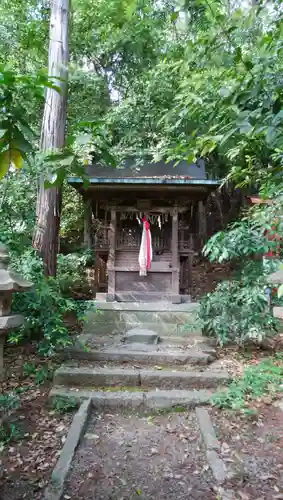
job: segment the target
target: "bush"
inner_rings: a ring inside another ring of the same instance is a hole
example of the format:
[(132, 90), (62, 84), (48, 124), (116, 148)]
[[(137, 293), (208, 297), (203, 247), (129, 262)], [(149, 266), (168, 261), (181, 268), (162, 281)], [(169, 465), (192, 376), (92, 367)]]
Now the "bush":
[[(15, 270), (34, 283), (34, 290), (24, 293), (19, 293), (14, 295), (13, 306), (13, 311), (24, 315), (25, 321), (22, 327), (12, 333), (9, 337), (10, 343), (17, 343), (26, 338), (35, 338), (39, 340), (38, 345), (39, 353), (46, 356), (50, 356), (54, 354), (57, 349), (65, 347), (72, 343), (72, 338), (66, 325), (65, 320), (66, 314), (72, 312), (81, 320), (87, 307), (87, 303), (82, 301), (77, 301), (63, 294), (61, 286), (68, 277), (67, 268), (56, 278), (46, 278), (43, 273), (43, 265), (41, 260), (33, 249), (28, 249), (20, 257), (12, 259), (11, 263)], [(65, 291), (71, 287), (72, 279), (72, 270), (71, 268), (68, 286), (63, 287)]]
[(267, 283), (267, 275), (271, 272), (271, 268), (278, 265), (272, 261), (265, 264), (258, 261), (250, 261), (243, 269), (240, 273), (237, 279), (230, 281), (225, 281), (218, 284), (214, 292), (207, 294), (201, 301), (200, 310), (198, 316), (198, 320), (204, 334), (217, 338), (218, 343), (222, 346), (230, 342), (234, 342), (240, 344), (249, 341), (261, 342), (264, 337), (276, 334), (278, 322), (273, 316), (269, 308), (268, 297), (266, 293)]
[(276, 359), (270, 358), (263, 361), (257, 365), (252, 365), (246, 368), (242, 377), (237, 378), (231, 382), (227, 391), (216, 393), (212, 400), (215, 405), (220, 408), (239, 410), (246, 407), (248, 401), (263, 397), (267, 395), (272, 398), (275, 398), (282, 389), (283, 365), (282, 360), (279, 355)]
[(57, 266), (57, 279), (61, 292), (68, 295), (72, 294), (74, 290), (80, 289), (86, 287), (86, 274), (85, 270), (87, 266), (93, 264), (93, 254), (91, 250), (85, 250), (84, 252), (64, 255), (58, 255)]

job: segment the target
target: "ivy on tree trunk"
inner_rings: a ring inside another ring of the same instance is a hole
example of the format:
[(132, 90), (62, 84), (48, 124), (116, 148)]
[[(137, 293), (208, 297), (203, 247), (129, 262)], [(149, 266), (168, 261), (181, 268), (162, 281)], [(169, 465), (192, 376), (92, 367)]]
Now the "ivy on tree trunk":
[[(50, 88), (47, 88), (41, 134), (41, 150), (45, 152), (59, 151), (64, 147), (65, 139), (67, 100), (68, 62), (69, 58), (68, 47), (68, 32), (69, 0), (53, 0), (51, 4), (50, 27), (49, 53), (48, 60), (48, 71), (49, 77), (54, 78), (54, 83), (60, 88), (60, 92)], [(32, 245), (41, 253), (44, 262), (45, 274), (48, 276), (56, 276), (56, 271), (57, 256), (59, 248), (59, 237), (60, 221), (62, 198), (62, 187), (57, 187), (45, 189), (43, 176), (41, 176), (38, 193), (37, 204), (37, 224)]]

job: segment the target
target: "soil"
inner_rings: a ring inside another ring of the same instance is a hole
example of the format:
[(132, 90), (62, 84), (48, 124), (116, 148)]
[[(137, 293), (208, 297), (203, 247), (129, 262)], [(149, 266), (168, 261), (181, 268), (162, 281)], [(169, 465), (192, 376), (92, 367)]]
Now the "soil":
[(63, 498), (87, 500), (132, 500), (140, 498), (144, 500), (188, 500), (201, 499), (212, 500), (216, 499), (215, 484), (211, 473), (207, 465), (196, 417), (194, 412), (155, 416), (127, 414), (113, 414), (95, 415), (89, 423), (85, 436), (75, 455), (70, 475)]
[(8, 368), (9, 378), (1, 384), (1, 393), (11, 391), (21, 387), (26, 387), (25, 391), (20, 395), (21, 405), (11, 416), (8, 421), (16, 429), (17, 437), (4, 445), (0, 443), (0, 500), (21, 500), (26, 498), (30, 500), (42, 500), (43, 490), (49, 479), (67, 434), (72, 417), (72, 414), (60, 415), (56, 414), (48, 408), (47, 401), (51, 384), (50, 380), (41, 385), (35, 385), (34, 376), (28, 377), (24, 375), (23, 368), (25, 363), (34, 364), (40, 368), (48, 369), (51, 374), (56, 364), (36, 356), (34, 345), (25, 347), (10, 347), (5, 350), (5, 364)]
[(272, 405), (261, 405), (257, 408), (257, 416), (246, 416), (228, 412), (212, 410), (210, 412), (217, 435), (221, 445), (221, 455), (228, 467), (233, 463), (233, 467), (236, 467), (236, 478), (232, 479), (225, 484), (225, 489), (232, 489), (234, 493), (233, 499), (239, 498), (243, 500), (268, 500), (283, 499), (283, 414), (282, 410)]
[(195, 258), (193, 263), (192, 274), (192, 285), (190, 291), (193, 300), (198, 300), (206, 294), (214, 291), (218, 283), (227, 280), (231, 280), (234, 270), (230, 263), (220, 264), (211, 263), (207, 260), (202, 258)]

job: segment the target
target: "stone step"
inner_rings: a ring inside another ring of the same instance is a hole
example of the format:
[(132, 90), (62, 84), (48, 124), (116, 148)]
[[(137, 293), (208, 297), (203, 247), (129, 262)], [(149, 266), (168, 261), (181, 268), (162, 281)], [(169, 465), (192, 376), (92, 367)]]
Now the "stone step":
[[(158, 346), (166, 347), (167, 346), (171, 348), (175, 346), (192, 347), (197, 347), (207, 352), (215, 351), (213, 350), (216, 345), (215, 339), (210, 338), (206, 338), (200, 334), (194, 334), (196, 335), (182, 336), (170, 336), (160, 337), (160, 341), (158, 344)], [(87, 348), (96, 348), (99, 346), (113, 346), (113, 344), (121, 343), (123, 336), (115, 335), (82, 334), (80, 334), (77, 338), (76, 344), (80, 347), (87, 346)]]
[(70, 398), (74, 398), (79, 401), (90, 398), (95, 409), (101, 410), (108, 409), (118, 409), (125, 410), (125, 409), (142, 411), (153, 410), (170, 409), (176, 407), (189, 408), (193, 408), (200, 405), (209, 403), (213, 394), (213, 391), (203, 390), (190, 391), (186, 390), (156, 390), (145, 392), (140, 391), (136, 392), (124, 391), (111, 392), (90, 390), (66, 389), (59, 387), (54, 387), (50, 392), (49, 396), (52, 401), (55, 397)]
[(119, 386), (126, 387), (131, 387), (173, 389), (189, 389), (194, 388), (198, 389), (209, 388), (215, 388), (228, 382), (230, 377), (228, 373), (224, 371), (220, 372), (206, 371), (180, 371), (149, 369), (139, 370), (141, 369), (112, 367), (107, 368), (87, 366), (78, 367), (63, 365), (54, 373), (54, 384), (59, 386), (76, 387), (115, 387)]
[(94, 335), (109, 334), (123, 335), (129, 330), (135, 328), (141, 328), (154, 331), (160, 336), (164, 337), (177, 336), (182, 336), (186, 337), (198, 335), (199, 333), (199, 329), (197, 325), (192, 324), (170, 323), (159, 322), (135, 321), (128, 320), (127, 323), (123, 322), (117, 322), (117, 323), (105, 321), (104, 323), (94, 323), (88, 328), (85, 327), (83, 331), (86, 333), (90, 333)]
[(171, 366), (182, 365), (206, 365), (215, 360), (215, 353), (213, 349), (207, 349), (207, 351), (194, 347), (187, 349), (182, 349), (177, 346), (171, 349), (154, 346), (141, 346), (141, 344), (132, 344), (125, 346), (120, 346), (101, 348), (88, 348), (88, 349), (73, 347), (68, 350), (65, 354), (68, 359), (76, 359), (92, 361), (105, 362), (126, 363), (148, 365), (167, 365)]

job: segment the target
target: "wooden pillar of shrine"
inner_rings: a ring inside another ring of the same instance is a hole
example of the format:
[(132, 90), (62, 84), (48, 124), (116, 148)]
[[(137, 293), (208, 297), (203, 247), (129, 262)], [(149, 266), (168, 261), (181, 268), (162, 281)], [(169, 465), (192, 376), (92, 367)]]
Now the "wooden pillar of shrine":
[(203, 246), (207, 238), (207, 234), (206, 215), (206, 209), (205, 204), (201, 199), (198, 203), (198, 231), (201, 242), (202, 247)]
[(91, 199), (85, 198), (84, 199), (84, 247), (90, 249), (94, 248), (93, 247), (92, 230), (92, 203)]
[(171, 248), (172, 254), (172, 303), (180, 303), (180, 263), (179, 259), (178, 238), (178, 210), (176, 206), (172, 212), (172, 250)]
[(108, 274), (108, 291), (106, 299), (109, 303), (115, 301), (116, 288), (115, 279), (115, 262), (116, 244), (117, 222), (117, 218), (116, 209), (111, 208), (111, 213), (110, 227), (109, 242), (109, 250), (107, 266)]

